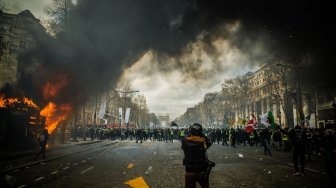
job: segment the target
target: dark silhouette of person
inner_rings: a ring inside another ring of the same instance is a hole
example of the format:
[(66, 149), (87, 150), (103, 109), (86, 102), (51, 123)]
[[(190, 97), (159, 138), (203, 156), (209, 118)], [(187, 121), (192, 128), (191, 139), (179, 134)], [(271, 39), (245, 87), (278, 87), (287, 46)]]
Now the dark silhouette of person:
[[(294, 128), (294, 129), (286, 131), (282, 129), (278, 126), (277, 128), (283, 133), (289, 135), (289, 137), (293, 146), (293, 162), (295, 173), (292, 175), (297, 176), (302, 176), (304, 175), (305, 163), (305, 151), (307, 140), (305, 132), (305, 128), (304, 130), (300, 125), (296, 125)], [(298, 160), (300, 157), (300, 170), (298, 164)]]
[(201, 124), (195, 123), (189, 127), (189, 133), (186, 137), (182, 139), (182, 145), (181, 147), (184, 152), (183, 164), (185, 167), (185, 188), (196, 188), (196, 181), (200, 184), (202, 188), (209, 188), (209, 177), (204, 175), (206, 171), (207, 167), (207, 158), (206, 153), (207, 149), (212, 145), (209, 139), (203, 135), (203, 130)]
[(40, 147), (40, 148), (39, 152), (35, 155), (34, 160), (37, 160), (40, 155), (42, 154), (42, 156), (45, 160), (46, 156), (45, 154), (46, 152), (46, 148), (49, 137), (48, 130), (46, 129), (44, 129), (42, 133), (39, 135), (38, 139)]

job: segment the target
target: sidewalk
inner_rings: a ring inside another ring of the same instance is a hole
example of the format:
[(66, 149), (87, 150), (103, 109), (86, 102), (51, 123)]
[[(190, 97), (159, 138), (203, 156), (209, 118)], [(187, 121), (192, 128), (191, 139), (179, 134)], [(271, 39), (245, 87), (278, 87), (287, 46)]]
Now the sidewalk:
[[(78, 148), (77, 150), (75, 146), (80, 146), (98, 143), (103, 142), (102, 140), (96, 140), (92, 141), (90, 140), (82, 141), (84, 140), (79, 140), (75, 142), (73, 141), (69, 141), (64, 144), (59, 144), (52, 147), (48, 149), (46, 153), (47, 157), (46, 159), (42, 159), (34, 161), (33, 159), (34, 155), (40, 150), (17, 151), (0, 151), (0, 173), (5, 173), (14, 170), (26, 167), (27, 166), (33, 165), (52, 160), (69, 155), (70, 155), (77, 152), (75, 151), (80, 149)], [(74, 147), (74, 149), (68, 150), (66, 149), (69, 148)], [(112, 140), (109, 144), (114, 143)]]
[[(6, 151), (0, 150), (0, 161), (4, 161), (18, 158), (33, 154), (37, 153), (40, 150), (37, 148), (34, 150), (30, 149), (32, 150), (18, 151)], [(51, 151), (53, 151), (61, 148), (68, 147), (76, 145), (84, 145), (98, 143), (103, 141), (101, 140), (95, 140), (93, 141), (89, 140), (83, 141), (85, 140), (79, 140), (77, 141), (67, 141), (63, 144), (57, 144), (46, 150)]]

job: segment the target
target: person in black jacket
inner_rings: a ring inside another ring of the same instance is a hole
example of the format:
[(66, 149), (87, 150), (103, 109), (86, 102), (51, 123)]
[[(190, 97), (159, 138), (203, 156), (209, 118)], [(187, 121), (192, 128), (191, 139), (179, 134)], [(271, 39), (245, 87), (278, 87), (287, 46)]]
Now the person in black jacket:
[(200, 184), (202, 188), (209, 188), (209, 181), (208, 177), (204, 175), (207, 169), (208, 160), (206, 153), (207, 149), (211, 146), (211, 141), (202, 134), (203, 130), (201, 124), (195, 123), (189, 127), (189, 135), (182, 140), (182, 145), (181, 147), (184, 152), (183, 164), (185, 167), (185, 188), (196, 188), (196, 181)]
[[(295, 171), (294, 176), (302, 176), (304, 175), (305, 161), (305, 151), (307, 140), (305, 130), (299, 125), (297, 125), (294, 127), (295, 128), (288, 131), (285, 131), (279, 127), (278, 128), (283, 133), (288, 135), (293, 147), (293, 163)], [(299, 170), (298, 163), (298, 159), (300, 156), (300, 168)]]
[(261, 134), (262, 142), (264, 149), (264, 155), (268, 155), (272, 156), (271, 150), (270, 147), (271, 134), (269, 129), (268, 128), (264, 128), (266, 129), (263, 129)]
[(143, 141), (143, 130), (142, 129), (138, 129), (136, 132), (136, 143), (138, 143), (139, 139), (141, 143), (143, 143), (142, 139)]
[(336, 129), (330, 125), (326, 125), (325, 130), (323, 135), (322, 146), (323, 151), (325, 160), (325, 164), (326, 172), (330, 179), (329, 185), (330, 184), (331, 186), (329, 187), (335, 187), (336, 183), (335, 176), (336, 178)]

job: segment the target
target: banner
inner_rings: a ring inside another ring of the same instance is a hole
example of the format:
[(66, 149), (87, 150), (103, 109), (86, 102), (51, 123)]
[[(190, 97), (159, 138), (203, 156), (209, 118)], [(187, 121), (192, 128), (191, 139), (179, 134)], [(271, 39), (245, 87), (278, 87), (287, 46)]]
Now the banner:
[(123, 120), (123, 112), (122, 108), (119, 108), (119, 121), (122, 122)]
[(101, 102), (99, 109), (98, 116), (100, 119), (104, 119), (105, 118), (106, 108), (107, 110), (106, 103), (104, 100), (103, 102)]
[(125, 114), (125, 123), (128, 123), (129, 121), (130, 112), (130, 108), (127, 108)]

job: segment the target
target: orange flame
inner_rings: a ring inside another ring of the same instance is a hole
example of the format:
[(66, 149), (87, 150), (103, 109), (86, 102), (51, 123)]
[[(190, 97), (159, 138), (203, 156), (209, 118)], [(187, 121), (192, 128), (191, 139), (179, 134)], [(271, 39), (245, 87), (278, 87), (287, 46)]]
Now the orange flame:
[(52, 133), (56, 128), (59, 123), (67, 118), (71, 111), (71, 106), (69, 105), (62, 105), (58, 107), (57, 106), (55, 103), (49, 102), (47, 106), (43, 109), (41, 110), (40, 115), (46, 117), (46, 127), (49, 133)]
[(24, 98), (24, 103), (31, 107), (36, 108), (34, 109), (39, 109), (39, 107), (31, 100), (27, 98)]
[(6, 107), (4, 98), (2, 97), (0, 97), (0, 107), (5, 108)]
[(30, 99), (26, 98), (22, 99), (24, 100), (22, 101), (18, 98), (7, 98), (1, 97), (0, 100), (0, 107), (5, 108), (9, 106), (10, 106), (24, 102), (22, 103), (26, 104), (28, 106), (36, 109), (39, 110), (39, 107)]
[(18, 103), (20, 102), (18, 98), (8, 98), (7, 100), (9, 104)]
[(68, 84), (67, 77), (66, 75), (59, 75), (58, 80), (58, 82), (56, 83), (47, 82), (43, 88), (42, 94), (43, 94), (44, 99), (49, 99), (57, 96), (64, 87)]

